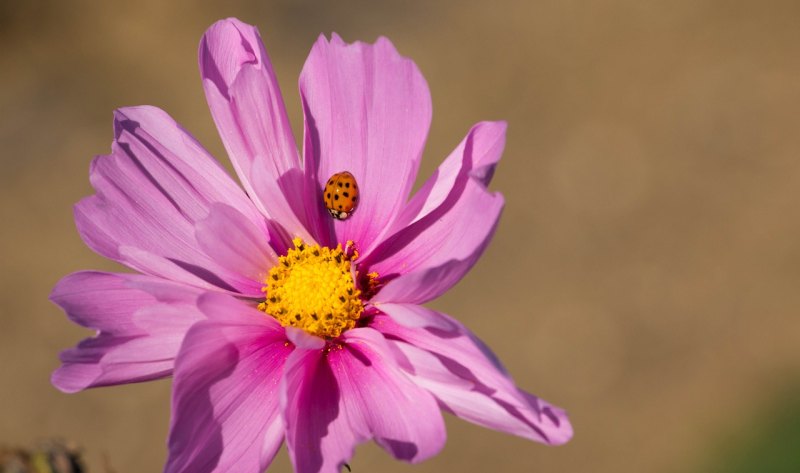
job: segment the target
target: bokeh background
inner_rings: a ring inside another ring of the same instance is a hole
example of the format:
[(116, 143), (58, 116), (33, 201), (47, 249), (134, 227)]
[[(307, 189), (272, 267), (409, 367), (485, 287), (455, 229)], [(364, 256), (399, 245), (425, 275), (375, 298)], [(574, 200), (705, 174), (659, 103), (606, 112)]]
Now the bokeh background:
[[(119, 270), (84, 247), (72, 223), (71, 204), (92, 192), (87, 177), (91, 157), (109, 151), (113, 108), (148, 103), (165, 109), (223, 161), (227, 159), (205, 104), (196, 65), (196, 47), (204, 29), (217, 19), (234, 15), (260, 28), (274, 63), (296, 132), (302, 129), (296, 79), (316, 35), (336, 31), (349, 41), (388, 36), (403, 54), (416, 60), (431, 87), (435, 112), (421, 175), (426, 178), (475, 122), (486, 119), (509, 120), (508, 145), (492, 187), (506, 194), (507, 206), (495, 240), (472, 274), (433, 306), (460, 318), (494, 348), (521, 386), (570, 410), (577, 435), (565, 447), (549, 448), (448, 418), (449, 442), (440, 456), (416, 467), (396, 462), (374, 446), (361, 447), (352, 463), (355, 472), (800, 472), (800, 45), (800, 3), (794, 0), (610, 0), (316, 1), (308, 0), (200, 2), (178, 1), (5, 1), (0, 2), (0, 397), (0, 445), (31, 445), (41, 438), (62, 437), (82, 444), (92, 472), (160, 471), (166, 454), (170, 380), (63, 395), (48, 384), (59, 351), (87, 336), (46, 299), (59, 277), (84, 268)], [(291, 471), (285, 455), (280, 455), (272, 471)]]

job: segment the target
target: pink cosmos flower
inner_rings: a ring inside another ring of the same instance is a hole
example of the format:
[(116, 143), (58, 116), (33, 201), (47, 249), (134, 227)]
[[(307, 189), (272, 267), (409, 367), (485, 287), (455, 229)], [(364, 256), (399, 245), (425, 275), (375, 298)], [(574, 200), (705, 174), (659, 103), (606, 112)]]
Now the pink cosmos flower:
[[(299, 78), (304, 117), (303, 158), (299, 156), (274, 73), (256, 28), (231, 18), (217, 22), (205, 33), (199, 48), (200, 74), (211, 111), (244, 192), (193, 137), (159, 109), (145, 106), (120, 109), (115, 114), (112, 153), (93, 160), (89, 176), (96, 193), (75, 206), (76, 226), (86, 244), (99, 254), (126, 265), (141, 274), (81, 272), (67, 276), (56, 285), (51, 297), (75, 323), (97, 330), (97, 335), (62, 353), (62, 365), (51, 377), (55, 387), (67, 391), (174, 376), (167, 472), (263, 472), (285, 439), (296, 472), (336, 472), (350, 459), (357, 444), (372, 439), (398, 459), (417, 463), (439, 452), (446, 438), (441, 409), (480, 425), (552, 445), (569, 441), (573, 431), (564, 411), (518, 389), (489, 349), (456, 320), (420, 305), (444, 293), (464, 276), (486, 247), (496, 227), (503, 204), (503, 196), (486, 190), (504, 146), (505, 123), (479, 122), (417, 193), (409, 199), (431, 119), (431, 102), (426, 82), (413, 62), (401, 56), (385, 37), (370, 45), (318, 38)], [(330, 175), (349, 170), (359, 188), (357, 207), (345, 221), (329, 216), (321, 195)]]

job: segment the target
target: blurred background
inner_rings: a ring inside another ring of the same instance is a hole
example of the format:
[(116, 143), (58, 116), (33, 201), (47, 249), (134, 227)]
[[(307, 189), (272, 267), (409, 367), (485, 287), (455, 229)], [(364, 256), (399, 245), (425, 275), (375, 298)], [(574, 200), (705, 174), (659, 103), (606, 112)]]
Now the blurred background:
[[(349, 41), (388, 36), (403, 54), (415, 60), (430, 84), (435, 112), (420, 178), (427, 177), (477, 120), (506, 119), (510, 124), (506, 151), (492, 187), (506, 194), (507, 207), (494, 242), (470, 276), (433, 306), (458, 317), (494, 348), (521, 386), (569, 410), (577, 435), (566, 447), (549, 448), (448, 418), (449, 441), (441, 455), (416, 467), (396, 462), (374, 446), (362, 446), (351, 463), (354, 472), (800, 472), (800, 27), (800, 5), (797, 1), (677, 0), (513, 0), (448, 2), (265, 0), (217, 1), (0, 1), (0, 437), (0, 445), (26, 446), (54, 436), (82, 445), (90, 472), (160, 471), (166, 455), (170, 381), (99, 389), (72, 395), (61, 394), (48, 383), (59, 352), (87, 336), (46, 299), (58, 278), (79, 269), (119, 270), (83, 246), (72, 221), (71, 205), (90, 192), (87, 169), (92, 156), (109, 152), (113, 108), (148, 103), (165, 109), (227, 165), (227, 159), (205, 103), (196, 64), (197, 43), (205, 29), (216, 19), (233, 15), (260, 28), (273, 62), (299, 139), (301, 116), (296, 83), (305, 58), (317, 35), (336, 31)], [(271, 471), (291, 471), (286, 455), (280, 454)]]

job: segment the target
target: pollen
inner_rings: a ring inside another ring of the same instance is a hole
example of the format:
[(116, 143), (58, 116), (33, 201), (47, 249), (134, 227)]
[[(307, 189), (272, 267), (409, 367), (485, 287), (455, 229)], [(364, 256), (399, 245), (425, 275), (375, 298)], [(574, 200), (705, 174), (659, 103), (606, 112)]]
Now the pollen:
[(288, 251), (270, 271), (264, 287), (265, 300), (257, 307), (277, 320), (283, 325), (300, 328), (311, 334), (328, 339), (338, 337), (341, 333), (354, 327), (364, 310), (361, 298), (361, 291), (357, 290), (351, 268), (353, 260), (358, 254), (341, 249), (341, 244), (333, 249), (316, 245), (308, 246), (300, 238), (293, 239), (294, 248)]

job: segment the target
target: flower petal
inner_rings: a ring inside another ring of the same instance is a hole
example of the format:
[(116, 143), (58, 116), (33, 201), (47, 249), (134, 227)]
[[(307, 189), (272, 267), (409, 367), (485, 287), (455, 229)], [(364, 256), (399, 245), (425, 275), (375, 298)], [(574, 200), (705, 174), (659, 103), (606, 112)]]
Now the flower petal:
[[(431, 270), (446, 264), (449, 269), (444, 279), (434, 286), (425, 288), (434, 292), (425, 299), (390, 299), (385, 292), (378, 300), (420, 303), (440, 295), (461, 278), (478, 258), (487, 244), (496, 226), (503, 204), (502, 196), (488, 192), (486, 188), (504, 146), (505, 123), (484, 122), (476, 125), (404, 209), (395, 225), (398, 230), (361, 262), (370, 271), (377, 272), (385, 280), (417, 271)], [(388, 292), (398, 289), (387, 287)], [(412, 292), (417, 288), (409, 287)]]
[(473, 126), (466, 136), (405, 206), (394, 225), (394, 229), (400, 230), (428, 214), (443, 204), (449, 199), (451, 203), (456, 201), (451, 195), (463, 192), (465, 179), (472, 178), (484, 187), (488, 187), (505, 146), (506, 122), (481, 122)]
[(304, 228), (306, 212), (303, 195), (306, 185), (296, 146), (278, 83), (269, 58), (257, 29), (234, 18), (230, 18), (214, 23), (203, 36), (199, 49), (199, 66), (208, 103), (222, 140), (245, 190), (254, 198), (262, 211), (286, 230), (292, 236), (299, 236), (308, 241), (312, 240)]
[(282, 392), (283, 411), (287, 428), (287, 446), (297, 473), (338, 472), (340, 467), (352, 457), (355, 445), (372, 438), (396, 458), (406, 461), (417, 462), (435, 455), (443, 446), (446, 437), (443, 420), (433, 397), (423, 389), (418, 388), (399, 370), (385, 341), (376, 331), (368, 328), (359, 328), (345, 332), (342, 345), (324, 350), (297, 350), (291, 355), (287, 364)]
[[(463, 325), (448, 316), (417, 306), (406, 304), (383, 304), (379, 307), (386, 315), (377, 315), (371, 326), (382, 333), (401, 354), (401, 364), (415, 382), (432, 393), (443, 407), (460, 417), (473, 423), (551, 445), (559, 445), (567, 442), (572, 436), (573, 431), (566, 412), (518, 389), (493, 353)], [(415, 312), (414, 326), (404, 326), (399, 322), (409, 319), (407, 312)], [(419, 318), (430, 318), (428, 327), (419, 327)], [(443, 329), (448, 321), (452, 329)]]
[[(133, 107), (119, 110), (115, 113), (115, 138), (110, 155), (97, 157), (91, 165), (90, 178), (97, 193), (82, 200), (75, 206), (75, 220), (80, 234), (88, 246), (100, 254), (143, 272), (151, 272), (156, 257), (142, 262), (136, 256), (155, 255), (167, 261), (156, 269), (167, 278), (203, 287), (237, 291), (246, 290), (253, 285), (246, 277), (226, 270), (202, 252), (195, 238), (195, 223), (207, 216), (211, 203), (220, 202), (235, 208), (256, 227), (265, 228), (264, 220), (246, 196), (197, 142), (164, 112), (154, 107)], [(124, 252), (122, 248), (134, 248), (138, 250)]]
[(325, 347), (326, 343), (324, 339), (309, 333), (299, 328), (289, 326), (285, 328), (287, 337), (296, 347), (304, 349), (317, 350), (323, 349)]
[(356, 431), (349, 426), (346, 416), (341, 412), (341, 393), (336, 379), (321, 350), (311, 350), (297, 349), (289, 357), (285, 366), (283, 383), (281, 389), (281, 409), (286, 427), (286, 438), (287, 448), (296, 473), (339, 473), (340, 469), (352, 456), (355, 445), (368, 440), (368, 436)]
[(285, 361), (292, 349), (278, 323), (242, 302), (222, 294), (206, 294), (199, 300), (199, 306), (208, 316), (209, 320), (198, 323), (189, 330), (176, 361), (169, 443), (169, 457), (165, 469), (167, 473), (196, 472), (264, 471), (281, 445), (284, 431), (278, 408), (279, 400), (278, 386)]
[(218, 203), (211, 206), (210, 212), (206, 218), (198, 222), (196, 226), (196, 237), (199, 244), (206, 253), (216, 262), (231, 272), (247, 276), (253, 283), (253, 288), (248, 293), (259, 294), (270, 268), (276, 264), (278, 259), (274, 249), (267, 243), (268, 237), (264, 234), (262, 229), (256, 227), (236, 209), (225, 204)]
[(75, 392), (92, 387), (144, 381), (169, 376), (172, 372), (175, 357), (186, 332), (192, 324), (204, 318), (195, 305), (201, 290), (144, 275), (106, 273), (85, 271), (68, 275), (55, 286), (49, 298), (62, 308), (74, 323), (99, 331), (94, 337), (83, 340), (76, 347), (62, 352), (60, 357), (63, 365), (52, 374), (52, 383), (63, 392)]
[(373, 302), (400, 302), (420, 304), (437, 298), (458, 282), (477, 261), (487, 246), (496, 229), (504, 203), (503, 197), (498, 193), (490, 193), (472, 179), (465, 183), (465, 189), (450, 209), (443, 205), (384, 242), (375, 253), (381, 252), (385, 259), (376, 263), (365, 263), (369, 270), (376, 272), (389, 281), (373, 298)]
[(341, 171), (351, 171), (359, 185), (360, 199), (357, 210), (346, 220), (333, 222), (338, 242), (355, 241), (364, 256), (386, 231), (406, 200), (415, 179), (431, 119), (431, 101), (427, 84), (414, 63), (400, 56), (389, 40), (380, 37), (373, 45), (358, 42), (348, 45), (334, 34), (330, 42), (321, 36), (314, 45), (301, 74), (300, 87), (304, 108), (306, 137), (304, 153), (307, 174), (317, 181), (316, 201), (322, 203), (321, 189), (330, 176)]

